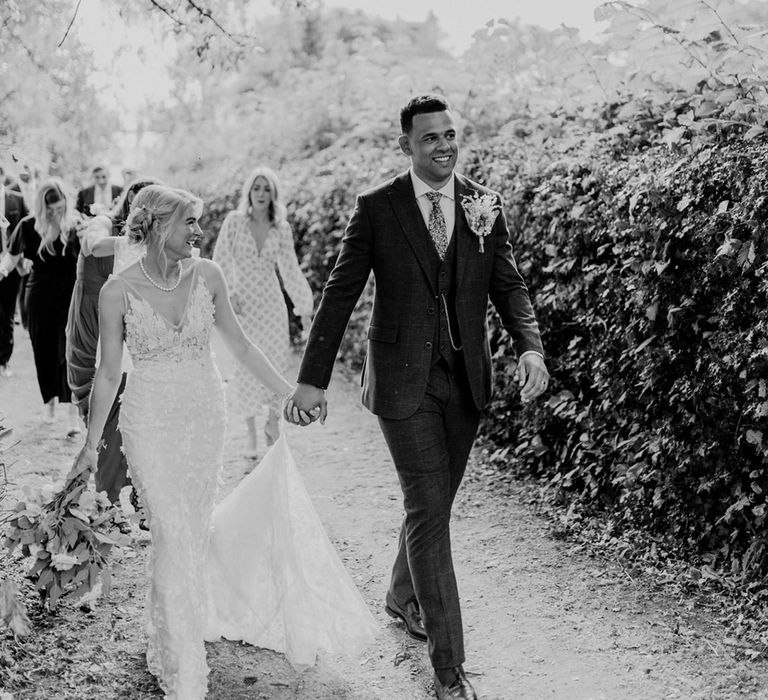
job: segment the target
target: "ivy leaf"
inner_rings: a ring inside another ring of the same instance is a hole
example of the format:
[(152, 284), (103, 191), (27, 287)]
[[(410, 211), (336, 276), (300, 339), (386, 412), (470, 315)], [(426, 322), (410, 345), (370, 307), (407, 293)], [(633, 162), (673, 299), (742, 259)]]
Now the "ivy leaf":
[(755, 138), (760, 135), (768, 132), (764, 127), (756, 125), (757, 126), (753, 126), (744, 133), (743, 138), (746, 140), (750, 140)]
[(746, 431), (745, 437), (748, 443), (753, 444), (759, 447), (762, 447), (762, 443), (763, 435), (762, 431), (750, 429)]
[(632, 354), (638, 354), (655, 340), (657, 336), (653, 335), (648, 338), (639, 344), (632, 352)]
[(72, 505), (69, 509), (69, 513), (82, 521), (86, 523), (90, 522), (89, 518), (84, 512), (77, 508)]
[(743, 270), (751, 267), (755, 260), (756, 254), (754, 241), (751, 241), (749, 246), (745, 245), (741, 247), (737, 256), (737, 263)]
[(693, 200), (693, 196), (686, 194), (678, 203), (676, 207), (678, 211), (682, 212), (690, 205)]
[(716, 251), (715, 259), (724, 256), (730, 256), (741, 248), (741, 241), (733, 238), (727, 238)]
[(664, 130), (662, 140), (668, 146), (676, 145), (682, 141), (687, 131), (687, 127), (682, 126)]

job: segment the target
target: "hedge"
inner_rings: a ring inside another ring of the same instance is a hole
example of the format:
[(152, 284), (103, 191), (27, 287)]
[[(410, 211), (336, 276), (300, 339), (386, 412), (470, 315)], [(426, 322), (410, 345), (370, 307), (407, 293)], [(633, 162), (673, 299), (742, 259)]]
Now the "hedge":
[(621, 137), (603, 136), (563, 154), (501, 140), (473, 154), (469, 174), (501, 191), (508, 204), (509, 221), (518, 260), (532, 293), (552, 374), (549, 399), (543, 404), (522, 407), (508, 373), (515, 359), (492, 316), (496, 374), (495, 397), (482, 427), (483, 435), (512, 457), (504, 466), (545, 480), (567, 500), (610, 513), (614, 528), (641, 529), (688, 556), (697, 556), (745, 581), (765, 576), (766, 461), (768, 434), (763, 442), (768, 405), (768, 327), (766, 235), (768, 216), (768, 144), (731, 140), (690, 155), (661, 146), (638, 150), (621, 143)]

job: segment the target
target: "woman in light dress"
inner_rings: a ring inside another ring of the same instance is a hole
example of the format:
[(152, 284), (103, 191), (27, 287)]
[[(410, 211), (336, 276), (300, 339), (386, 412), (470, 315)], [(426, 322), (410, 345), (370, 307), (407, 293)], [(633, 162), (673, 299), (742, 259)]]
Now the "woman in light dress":
[[(303, 328), (308, 329), (313, 307), (313, 295), (297, 260), (291, 228), (286, 220), (278, 178), (270, 168), (260, 167), (250, 173), (243, 186), (238, 209), (227, 214), (217, 239), (213, 259), (221, 266), (229, 287), (232, 306), (247, 335), (263, 350), (273, 365), (282, 371), (287, 371), (290, 350), (288, 313), (280, 284), (280, 278), (297, 314), (302, 318)], [(280, 408), (277, 395), (267, 392), (244, 368), (238, 368), (235, 375), (239, 410), (245, 416), (248, 433), (247, 456), (256, 457), (258, 445), (256, 417), (260, 407), (267, 405), (267, 416), (264, 429), (267, 446), (273, 444), (279, 435), (279, 420)]]
[[(99, 302), (100, 358), (94, 381), (86, 442), (74, 463), (77, 470), (96, 468), (98, 443), (122, 378), (122, 357), (124, 341), (133, 362), (123, 393), (119, 424), (131, 476), (147, 512), (152, 539), (151, 580), (147, 606), (148, 666), (169, 699), (194, 700), (206, 697), (208, 671), (203, 640), (224, 636), (283, 651), (296, 664), (312, 663), (318, 650), (346, 651), (375, 634), (376, 624), (332, 549), (310, 504), (296, 514), (296, 473), (283, 438), (262, 463), (213, 511), (224, 442), (225, 408), (223, 385), (210, 349), (210, 334), (215, 326), (238, 361), (274, 394), (283, 396), (292, 388), (242, 330), (234, 313), (222, 271), (215, 262), (192, 256), (192, 247), (199, 236), (200, 200), (184, 191), (154, 185), (143, 188), (136, 196), (126, 224), (128, 235), (142, 246), (145, 255), (103, 285)], [(293, 486), (286, 487), (285, 478), (294, 474)]]

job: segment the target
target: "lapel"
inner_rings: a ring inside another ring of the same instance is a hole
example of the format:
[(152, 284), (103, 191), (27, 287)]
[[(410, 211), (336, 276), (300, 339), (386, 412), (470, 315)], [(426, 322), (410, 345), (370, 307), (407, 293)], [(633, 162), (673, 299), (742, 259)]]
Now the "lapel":
[(466, 264), (471, 259), (478, 255), (476, 237), (469, 227), (464, 210), (461, 204), (464, 196), (469, 196), (475, 191), (463, 177), (455, 173), (455, 218), (454, 235), (456, 246), (456, 289), (460, 288)]
[(434, 294), (437, 294), (429, 245), (429, 233), (426, 228), (421, 212), (417, 204), (409, 172), (407, 171), (393, 179), (387, 193), (393, 210), (407, 240)]

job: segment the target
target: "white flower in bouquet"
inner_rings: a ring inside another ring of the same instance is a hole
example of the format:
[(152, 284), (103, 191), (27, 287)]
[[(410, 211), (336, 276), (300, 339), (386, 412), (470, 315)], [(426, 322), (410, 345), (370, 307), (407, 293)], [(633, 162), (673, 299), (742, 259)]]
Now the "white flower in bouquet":
[(52, 555), (51, 560), (51, 565), (53, 569), (60, 571), (65, 571), (80, 563), (80, 558), (63, 553), (57, 553)]
[(461, 203), (466, 216), (469, 227), (478, 238), (480, 254), (484, 252), (484, 237), (490, 234), (497, 216), (501, 209), (495, 194), (487, 193), (482, 195), (478, 192), (474, 192), (472, 196), (464, 195)]

